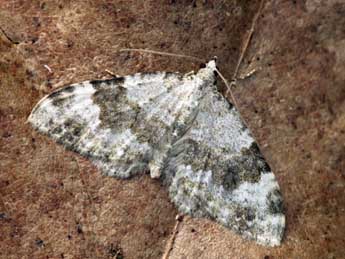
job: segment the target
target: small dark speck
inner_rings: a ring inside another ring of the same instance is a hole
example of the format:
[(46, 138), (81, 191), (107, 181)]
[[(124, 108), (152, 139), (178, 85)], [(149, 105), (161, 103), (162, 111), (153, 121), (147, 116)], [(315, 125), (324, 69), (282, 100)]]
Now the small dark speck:
[(60, 256), (62, 259), (65, 258), (63, 253), (61, 253)]
[(72, 41), (68, 41), (67, 44), (67, 48), (71, 48), (74, 44)]
[(83, 232), (82, 227), (78, 222), (77, 227), (77, 232), (78, 234), (82, 234)]
[(6, 133), (3, 133), (2, 137), (4, 138), (8, 138), (12, 136), (12, 134), (8, 132), (4, 132)]
[(44, 241), (38, 238), (38, 239), (35, 240), (35, 244), (39, 247), (43, 247), (44, 245)]
[(33, 17), (33, 20), (34, 26), (39, 27), (41, 26), (41, 23), (39, 17)]
[(264, 259), (269, 259), (270, 258), (267, 254), (266, 256), (265, 254)]
[(6, 214), (4, 213), (0, 213), (0, 219), (7, 219), (8, 218)]
[(40, 7), (43, 11), (46, 7), (46, 3), (44, 1), (43, 3), (41, 3)]
[(34, 72), (32, 70), (26, 69), (26, 71), (25, 71), (27, 76), (31, 78), (34, 76)]
[(70, 240), (72, 239), (72, 236), (70, 234), (66, 237)]
[(66, 121), (64, 124), (66, 128), (70, 127), (71, 125), (71, 121)]
[(195, 233), (196, 231), (193, 227), (191, 230), (192, 233)]
[(33, 37), (31, 40), (32, 45), (33, 44), (37, 42), (38, 41), (38, 37)]
[(121, 247), (120, 247), (116, 245), (111, 244), (109, 249), (108, 252), (113, 258), (120, 259), (124, 259), (123, 253)]

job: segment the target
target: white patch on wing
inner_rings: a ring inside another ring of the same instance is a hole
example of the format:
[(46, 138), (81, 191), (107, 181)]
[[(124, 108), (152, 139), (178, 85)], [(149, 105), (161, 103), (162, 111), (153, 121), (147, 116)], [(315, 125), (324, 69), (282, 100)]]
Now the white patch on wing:
[(206, 93), (194, 127), (192, 128), (190, 133), (191, 137), (197, 141), (214, 148), (225, 148), (231, 150), (231, 152), (236, 153), (240, 152), (242, 148), (249, 148), (255, 140), (251, 136), (249, 130), (244, 125), (237, 110), (234, 107), (229, 110), (229, 105), (223, 97), (219, 100), (217, 94), (215, 94), (212, 88), (208, 88)]
[(167, 75), (166, 73), (158, 73), (156, 74), (150, 74), (146, 75), (142, 74), (136, 74), (132, 76), (125, 77), (124, 87), (128, 90), (127, 97), (132, 101), (136, 103), (145, 110), (148, 116), (147, 119), (158, 119), (170, 127), (174, 122), (179, 121), (183, 122), (190, 115), (190, 111), (194, 109), (199, 104), (200, 94), (200, 86), (204, 82), (195, 76), (181, 78), (176, 74)]
[(73, 93), (73, 103), (66, 112), (73, 114), (75, 114), (74, 117), (80, 118), (88, 124), (92, 132), (96, 132), (100, 124), (99, 116), (100, 114), (100, 110), (99, 106), (95, 105), (92, 99), (92, 96), (96, 91), (92, 85), (87, 81), (82, 83), (83, 87), (76, 87)]
[(277, 182), (273, 173), (269, 172), (261, 175), (260, 179), (257, 183), (253, 183), (245, 182), (239, 185), (231, 194), (231, 198), (233, 201), (246, 207), (255, 208), (258, 212), (258, 223), (263, 231), (257, 237), (259, 243), (273, 245), (271, 246), (279, 245), (281, 240), (282, 232), (281, 228), (276, 228), (275, 226), (285, 226), (285, 217), (282, 213), (276, 214), (269, 213), (269, 204), (267, 204), (267, 198), (270, 193), (274, 193), (275, 190), (279, 190), (279, 186)]

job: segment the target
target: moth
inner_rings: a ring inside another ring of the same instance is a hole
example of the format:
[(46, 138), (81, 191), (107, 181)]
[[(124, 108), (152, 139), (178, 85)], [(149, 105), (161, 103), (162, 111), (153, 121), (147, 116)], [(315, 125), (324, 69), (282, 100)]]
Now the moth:
[(40, 132), (47, 135), (66, 148), (90, 159), (104, 175), (127, 179), (149, 170), (151, 178), (159, 178), (167, 188), (171, 200), (180, 212), (195, 217), (205, 217), (216, 221), (248, 239), (254, 240), (260, 244), (270, 246), (280, 245), (285, 227), (285, 219), (279, 186), (268, 164), (267, 164), (249, 130), (242, 121), (239, 113), (234, 106), (219, 93), (216, 86), (216, 62), (212, 60), (196, 73), (190, 74), (171, 73), (165, 72), (141, 73), (105, 80), (87, 81), (71, 85), (55, 91), (45, 97), (35, 106), (28, 119), (34, 128)]

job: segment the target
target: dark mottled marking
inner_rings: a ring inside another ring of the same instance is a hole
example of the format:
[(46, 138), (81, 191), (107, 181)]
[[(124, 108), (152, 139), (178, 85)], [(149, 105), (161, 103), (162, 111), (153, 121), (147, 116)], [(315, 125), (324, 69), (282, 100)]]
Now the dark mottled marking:
[(73, 95), (65, 96), (62, 95), (65, 93), (73, 93), (74, 89), (75, 91), (75, 86), (68, 86), (64, 88), (63, 88), (52, 93), (48, 96), (48, 99), (51, 99), (53, 105), (58, 107), (62, 107), (66, 102), (70, 101), (73, 97)]
[(241, 233), (250, 229), (248, 222), (250, 222), (254, 220), (255, 218), (256, 210), (252, 208), (236, 206), (234, 209), (235, 213), (235, 218), (228, 219), (230, 220), (228, 221), (234, 221), (230, 224), (237, 227), (233, 229), (237, 232), (240, 233)]
[[(239, 218), (244, 219), (246, 223), (248, 221), (253, 221), (255, 218), (255, 210), (251, 208), (245, 207), (244, 208), (238, 209), (236, 211), (236, 217)], [(244, 227), (245, 230), (248, 227)], [(244, 224), (247, 225), (247, 223)]]
[(54, 135), (60, 135), (62, 131), (62, 128), (58, 126), (56, 127), (55, 127), (51, 130), (51, 134)]
[(271, 169), (268, 163), (267, 163), (260, 150), (259, 147), (256, 142), (253, 142), (250, 147), (249, 149), (253, 154), (254, 155), (260, 159), (260, 168), (262, 171), (263, 172), (271, 172)]
[(57, 97), (52, 99), (52, 104), (57, 107), (60, 107), (67, 106), (66, 103), (70, 102), (73, 98), (73, 96), (69, 96), (67, 97)]
[(207, 148), (203, 148), (199, 143), (191, 139), (187, 139), (177, 144), (179, 145), (175, 145), (172, 151), (178, 156), (176, 156), (177, 160), (185, 161), (184, 162), (186, 165), (190, 165), (195, 172), (200, 170), (204, 170), (205, 168), (206, 160), (212, 160), (207, 158), (213, 154), (209, 154), (209, 153)]
[(249, 153), (250, 154), (241, 152), (243, 153), (242, 154), (233, 158), (233, 159), (228, 162), (227, 170), (228, 174), (230, 174), (233, 176), (231, 178), (227, 177), (232, 180), (235, 185), (232, 187), (235, 188), (239, 184), (243, 182), (246, 182), (255, 183), (259, 181), (261, 177), (261, 171), (259, 168), (259, 162), (258, 158)]
[(73, 127), (72, 133), (74, 136), (79, 137), (80, 137), (83, 129), (84, 128), (76, 127), (74, 129)]
[(67, 119), (64, 123), (63, 125), (53, 128), (50, 132), (51, 135), (55, 138), (58, 143), (63, 145), (68, 149), (73, 151), (77, 151), (79, 149), (75, 146), (78, 141), (79, 141), (80, 137), (85, 131), (87, 125), (85, 123), (81, 123), (75, 120), (71, 119)]
[[(174, 168), (173, 164), (177, 161), (184, 161), (184, 165), (190, 165), (195, 173), (200, 170), (204, 172), (210, 170), (212, 171), (212, 178), (215, 184), (222, 186), (229, 191), (233, 190), (238, 187), (238, 185), (244, 182), (256, 183), (260, 181), (262, 172), (265, 164), (263, 159), (259, 157), (249, 149), (243, 149), (241, 153), (237, 156), (234, 156), (230, 159), (223, 155), (225, 151), (210, 152), (209, 147), (205, 146), (201, 143), (195, 141), (191, 139), (186, 139), (182, 141), (179, 141), (170, 151), (168, 155), (171, 158), (169, 162), (171, 167)], [(165, 180), (169, 181), (169, 177)]]
[(269, 204), (269, 211), (273, 214), (283, 213), (284, 209), (282, 197), (280, 191), (277, 189), (276, 189), (272, 191), (267, 195), (267, 200)]
[[(167, 143), (163, 140), (169, 141), (168, 139), (164, 138), (164, 135), (160, 134), (169, 131), (169, 127), (166, 125), (160, 120), (154, 117), (153, 117), (148, 121), (144, 121), (138, 120), (136, 119), (136, 123), (131, 125), (132, 132), (136, 135), (137, 139), (140, 143), (148, 143), (153, 146), (159, 149), (159, 145), (162, 144)], [(140, 113), (137, 113), (137, 118), (140, 118)], [(156, 132), (153, 135), (152, 132)], [(144, 113), (143, 116), (145, 115)]]
[(57, 90), (51, 93), (48, 97), (49, 99), (53, 99), (58, 98), (61, 94), (65, 92), (68, 93), (72, 93), (74, 91), (75, 87), (76, 86), (69, 85), (71, 86), (67, 86), (63, 88)]
[(138, 115), (141, 110), (140, 106), (136, 103), (130, 101), (127, 97), (127, 89), (120, 85), (114, 86), (115, 85), (107, 86), (103, 85), (104, 86), (97, 86), (97, 91), (93, 94), (92, 98), (95, 104), (99, 106), (101, 111), (100, 112), (99, 118), (101, 122), (100, 126), (104, 128), (111, 129), (115, 132), (120, 132), (132, 128), (134, 124), (138, 122)]
[(262, 157), (259, 147), (256, 142), (253, 142), (249, 148), (250, 151), (255, 155)]
[(224, 171), (223, 179), (222, 180), (221, 185), (223, 185), (226, 190), (233, 190), (237, 187), (240, 180), (238, 174), (233, 173), (233, 172), (230, 168), (229, 171)]
[(53, 92), (47, 97), (50, 99), (56, 98), (60, 96), (62, 92), (60, 88), (59, 90)]
[(72, 93), (75, 89), (75, 86), (73, 85), (69, 85), (71, 86), (68, 86), (62, 89), (64, 92)]
[(264, 172), (271, 172), (271, 169), (268, 163), (263, 159), (262, 161), (264, 164), (264, 168), (263, 166)]
[(101, 84), (112, 85), (122, 85), (124, 83), (125, 79), (124, 77), (116, 77), (114, 78), (102, 80), (92, 80), (88, 82), (91, 84), (96, 89), (97, 89), (103, 85)]

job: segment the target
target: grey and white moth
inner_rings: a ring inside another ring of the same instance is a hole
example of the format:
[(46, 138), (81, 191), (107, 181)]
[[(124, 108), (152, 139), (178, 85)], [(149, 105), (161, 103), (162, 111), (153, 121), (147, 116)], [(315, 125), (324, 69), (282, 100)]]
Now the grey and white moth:
[(215, 83), (216, 61), (211, 61), (195, 74), (185, 74), (161, 72), (136, 74), (107, 80), (87, 81), (71, 85), (53, 92), (41, 100), (33, 110), (28, 119), (34, 128), (52, 138), (66, 148), (74, 151), (88, 158), (106, 175), (122, 178), (127, 178), (150, 169), (151, 178), (160, 178), (167, 187), (171, 199), (180, 212), (196, 217), (206, 217), (216, 221), (247, 238), (268, 246), (280, 245), (285, 226), (285, 219), (282, 206), (282, 199), (276, 179), (260, 152), (248, 128), (244, 125), (236, 108), (218, 92)]

